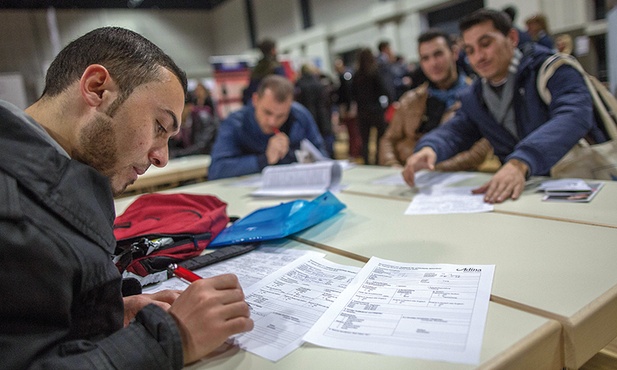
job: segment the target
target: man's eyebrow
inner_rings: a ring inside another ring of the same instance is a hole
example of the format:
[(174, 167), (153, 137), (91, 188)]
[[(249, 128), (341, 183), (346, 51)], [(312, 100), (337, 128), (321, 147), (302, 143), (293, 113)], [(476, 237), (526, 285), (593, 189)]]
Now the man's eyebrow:
[(168, 113), (171, 117), (173, 122), (172, 127), (173, 127), (173, 131), (175, 132), (179, 130), (179, 125), (178, 120), (174, 112), (168, 109), (164, 109), (164, 111)]

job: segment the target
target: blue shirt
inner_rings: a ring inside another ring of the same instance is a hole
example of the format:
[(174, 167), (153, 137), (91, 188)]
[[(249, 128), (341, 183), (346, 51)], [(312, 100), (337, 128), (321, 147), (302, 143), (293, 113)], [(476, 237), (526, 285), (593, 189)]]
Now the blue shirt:
[[(258, 124), (255, 117), (255, 109), (252, 105), (248, 105), (228, 116), (221, 124), (211, 154), (211, 164), (207, 175), (210, 180), (258, 173), (268, 165), (265, 153), (269, 140), (274, 134), (264, 134)], [(300, 149), (300, 142), (304, 139), (308, 139), (327, 158), (324, 142), (319, 132), (315, 122), (309, 111), (297, 102), (293, 102), (287, 121), (280, 127), (280, 131), (289, 136), (289, 153), (276, 164), (288, 164), (296, 161), (294, 151)]]

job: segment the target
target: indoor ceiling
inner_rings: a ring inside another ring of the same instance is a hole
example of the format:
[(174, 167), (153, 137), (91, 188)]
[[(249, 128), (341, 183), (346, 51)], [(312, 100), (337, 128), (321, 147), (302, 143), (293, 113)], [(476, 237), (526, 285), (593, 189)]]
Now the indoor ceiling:
[(98, 8), (137, 9), (194, 9), (211, 10), (226, 0), (54, 0), (50, 1), (34, 0), (0, 0), (0, 8), (9, 9), (45, 9), (51, 7), (59, 9), (94, 9)]

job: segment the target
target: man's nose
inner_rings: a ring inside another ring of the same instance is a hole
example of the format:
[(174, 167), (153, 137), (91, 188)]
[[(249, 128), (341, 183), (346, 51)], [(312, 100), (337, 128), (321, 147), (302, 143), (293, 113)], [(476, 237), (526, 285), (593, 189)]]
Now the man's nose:
[(167, 142), (165, 144), (151, 150), (149, 154), (149, 159), (151, 164), (157, 167), (163, 167), (167, 165), (169, 159), (168, 152), (169, 154)]

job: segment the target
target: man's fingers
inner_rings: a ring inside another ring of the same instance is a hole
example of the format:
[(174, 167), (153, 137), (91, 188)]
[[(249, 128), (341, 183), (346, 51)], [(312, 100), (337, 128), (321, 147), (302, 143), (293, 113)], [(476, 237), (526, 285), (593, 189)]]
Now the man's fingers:
[(486, 192), (488, 188), (489, 183), (486, 183), (481, 186), (472, 190), (472, 194), (481, 194), (486, 193)]
[(233, 274), (224, 274), (201, 280), (207, 280), (211, 286), (215, 289), (219, 290), (230, 289), (240, 288), (240, 285), (237, 276)]

